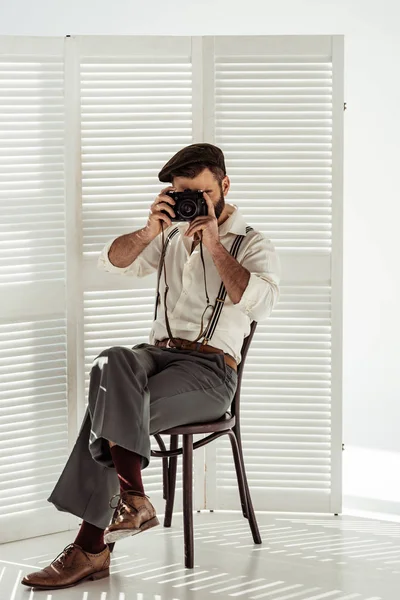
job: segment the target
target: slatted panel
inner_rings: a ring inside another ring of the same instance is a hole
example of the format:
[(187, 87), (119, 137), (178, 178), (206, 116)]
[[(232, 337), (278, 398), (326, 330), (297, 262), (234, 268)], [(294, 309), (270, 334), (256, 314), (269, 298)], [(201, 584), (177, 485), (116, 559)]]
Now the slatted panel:
[(24, 57), (0, 58), (0, 197), (2, 218), (0, 225), (0, 284), (6, 284), (59, 279), (64, 279), (65, 257), (64, 161), (64, 145), (63, 66), (61, 59)]
[[(249, 481), (256, 504), (260, 508), (267, 506), (272, 510), (283, 510), (283, 503), (287, 510), (296, 497), (300, 505), (309, 501), (310, 506), (326, 500), (330, 492), (331, 482), (331, 364), (330, 288), (325, 286), (282, 286), (280, 302), (266, 324), (259, 323), (246, 360), (241, 389), (241, 418), (244, 455)], [(236, 479), (229, 442), (224, 440), (218, 442), (217, 482), (221, 500), (223, 505), (236, 498)]]
[(329, 58), (315, 57), (311, 59), (261, 56), (216, 56), (215, 75), (215, 143), (224, 149), (227, 168), (233, 184), (229, 196), (239, 204), (250, 223), (257, 223), (257, 228), (271, 237), (277, 250), (316, 250), (328, 252), (331, 248), (332, 135), (332, 63)]
[[(191, 65), (188, 59), (166, 58), (161, 53), (153, 58), (81, 58), (81, 89), (83, 244), (85, 258), (97, 257), (106, 242), (114, 237), (137, 229), (145, 225), (150, 205), (166, 184), (160, 184), (156, 176), (164, 163), (180, 148), (192, 142), (192, 82)], [(110, 278), (110, 289), (99, 291), (85, 291), (85, 309), (86, 399), (87, 393), (89, 363), (102, 349), (115, 345), (132, 346), (141, 342), (147, 342), (153, 318), (155, 290), (153, 280), (151, 288), (129, 289), (133, 285), (143, 285), (127, 280), (126, 289), (112, 290), (113, 283)], [(160, 502), (157, 506), (162, 511), (161, 494), (161, 460), (154, 457), (142, 474), (147, 493)], [(179, 490), (181, 478), (179, 469), (177, 483)], [(159, 448), (152, 437), (152, 448)]]
[[(0, 325), (0, 353), (1, 359), (0, 378), (0, 522), (3, 534), (7, 539), (38, 534), (32, 525), (43, 525), (48, 532), (49, 521), (55, 520), (53, 510), (46, 500), (64, 465), (68, 450), (67, 412), (66, 351), (66, 323), (64, 319), (51, 319)], [(57, 531), (59, 525), (53, 522), (53, 531)]]
[(67, 450), (67, 432), (65, 426), (67, 417), (66, 396), (66, 349), (65, 320), (50, 320), (31, 322), (16, 322), (12, 324), (0, 326), (1, 342), (0, 391), (1, 405), (0, 428), (0, 515), (5, 516), (43, 507), (43, 500), (47, 497), (50, 487), (56, 480), (58, 471), (61, 467)]
[(48, 54), (39, 56), (36, 43), (32, 41), (29, 56), (22, 51), (18, 54), (19, 42), (2, 44), (0, 52), (0, 201), (2, 218), (0, 225), (0, 281), (2, 289), (0, 333), (0, 542), (59, 530), (67, 523), (46, 500), (64, 465), (68, 450), (67, 381), (65, 304), (62, 289), (65, 279), (64, 137), (64, 80), (62, 56), (62, 45), (47, 43)]
[(84, 251), (86, 256), (97, 255), (107, 240), (119, 234), (133, 231), (146, 223), (149, 207), (165, 185), (158, 182), (157, 174), (165, 162), (182, 147), (192, 142), (192, 99), (191, 64), (179, 59), (164, 59), (161, 55), (152, 59), (83, 59), (81, 69), (83, 223), (84, 231)]
[[(329, 510), (332, 491), (332, 415), (331, 348), (332, 336), (331, 271), (329, 259), (332, 250), (333, 124), (333, 64), (328, 45), (306, 52), (297, 41), (289, 40), (286, 48), (279, 37), (276, 47), (260, 40), (236, 47), (218, 39), (215, 44), (215, 143), (224, 149), (227, 168), (232, 183), (230, 196), (240, 207), (247, 221), (272, 241), (281, 259), (282, 273), (280, 301), (267, 321), (259, 323), (247, 359), (243, 376), (241, 401), (242, 433), (245, 461), (256, 508), (267, 510)], [(216, 506), (222, 508), (239, 508), (236, 479), (229, 442), (219, 439), (216, 456)]]

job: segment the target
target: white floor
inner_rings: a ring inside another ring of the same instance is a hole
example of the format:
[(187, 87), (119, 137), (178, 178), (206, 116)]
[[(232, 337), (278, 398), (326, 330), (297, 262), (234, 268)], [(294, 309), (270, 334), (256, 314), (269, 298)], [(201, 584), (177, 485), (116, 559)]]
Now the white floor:
[(263, 541), (262, 545), (254, 546), (246, 520), (236, 513), (195, 513), (195, 568), (189, 571), (183, 567), (183, 540), (181, 514), (174, 515), (172, 528), (166, 530), (161, 526), (116, 544), (111, 565), (111, 577), (101, 581), (84, 583), (72, 588), (50, 592), (34, 591), (19, 584), (22, 575), (46, 566), (74, 537), (74, 532), (67, 532), (0, 545), (0, 600), (53, 600), (57, 599), (80, 600), (221, 600), (226, 598), (281, 600), (400, 600), (400, 524), (352, 517), (321, 517), (257, 514)]

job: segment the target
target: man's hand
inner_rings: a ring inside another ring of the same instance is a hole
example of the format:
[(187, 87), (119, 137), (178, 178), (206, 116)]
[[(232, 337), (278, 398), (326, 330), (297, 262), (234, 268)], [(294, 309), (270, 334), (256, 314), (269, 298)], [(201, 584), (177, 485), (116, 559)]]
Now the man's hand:
[(219, 242), (218, 222), (215, 213), (213, 202), (207, 193), (203, 191), (203, 195), (206, 201), (208, 209), (208, 216), (198, 216), (191, 222), (185, 234), (188, 237), (197, 233), (197, 239), (200, 239), (200, 230), (202, 233), (202, 240), (206, 248), (210, 250), (216, 246)]

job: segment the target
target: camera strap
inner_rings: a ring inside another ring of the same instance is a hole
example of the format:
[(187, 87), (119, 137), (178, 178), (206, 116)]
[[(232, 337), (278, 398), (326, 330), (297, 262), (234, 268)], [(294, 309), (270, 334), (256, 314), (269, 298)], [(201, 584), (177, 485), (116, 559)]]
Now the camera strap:
[(154, 316), (155, 321), (157, 317), (157, 310), (160, 303), (160, 296), (159, 287), (162, 270), (166, 253), (168, 246), (173, 238), (179, 233), (179, 228), (175, 227), (168, 235), (164, 242), (164, 229), (162, 229), (162, 243), (163, 245), (158, 267), (157, 280), (157, 286), (155, 307)]
[[(200, 241), (201, 256), (203, 264), (206, 298), (208, 303), (203, 313), (201, 320), (201, 327), (199, 336), (193, 341), (196, 342), (202, 337), (204, 338), (200, 345), (206, 345), (209, 341), (214, 333), (226, 298), (227, 292), (226, 287), (222, 281), (214, 306), (210, 305), (207, 290), (205, 268), (202, 250), (202, 241)], [(157, 318), (157, 309), (160, 302), (160, 297), (159, 286), (162, 271), (164, 267), (165, 286), (164, 305), (166, 326), (169, 338), (174, 339), (168, 320), (166, 302), (167, 293), (169, 288), (166, 280), (165, 257), (168, 247), (173, 238), (179, 233), (179, 228), (175, 227), (168, 235), (164, 242), (164, 229), (162, 229), (162, 250), (158, 267), (156, 299), (155, 305), (154, 320)], [(237, 235), (232, 244), (229, 253), (235, 258), (237, 258), (240, 247), (245, 236), (243, 235)], [(214, 308), (207, 327), (203, 330), (203, 320), (205, 312), (209, 307)], [(246, 228), (246, 235), (254, 229), (248, 225)]]

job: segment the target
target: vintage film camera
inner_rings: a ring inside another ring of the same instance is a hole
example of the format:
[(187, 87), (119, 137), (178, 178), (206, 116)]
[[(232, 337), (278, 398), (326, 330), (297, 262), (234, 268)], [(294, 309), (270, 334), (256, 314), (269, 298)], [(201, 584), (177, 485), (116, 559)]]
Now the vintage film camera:
[(190, 221), (199, 216), (208, 216), (208, 209), (206, 201), (203, 196), (203, 192), (199, 190), (195, 191), (187, 189), (182, 192), (178, 192), (171, 190), (168, 191), (164, 194), (169, 196), (175, 200), (175, 205), (172, 206), (176, 216), (172, 217), (166, 210), (161, 211), (168, 215), (172, 222)]

